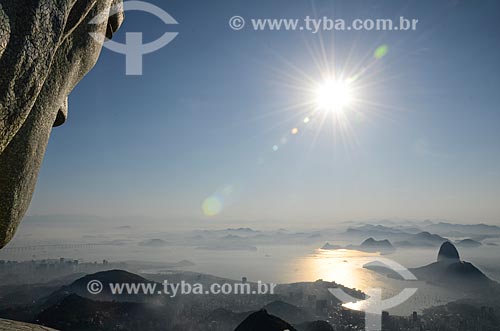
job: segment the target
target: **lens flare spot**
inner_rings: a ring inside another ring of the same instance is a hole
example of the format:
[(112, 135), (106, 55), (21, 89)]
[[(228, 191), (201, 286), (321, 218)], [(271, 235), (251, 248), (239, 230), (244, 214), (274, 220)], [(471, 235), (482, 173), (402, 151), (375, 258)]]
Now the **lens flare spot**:
[(212, 217), (217, 215), (221, 212), (223, 208), (223, 204), (221, 200), (217, 197), (213, 196), (204, 200), (203, 204), (202, 205), (202, 210), (205, 216)]
[(291, 130), (291, 134), (294, 135), (298, 134), (299, 133), (299, 129), (298, 128), (294, 128)]
[(310, 118), (309, 117), (305, 117), (303, 121), (305, 123), (303, 124), (308, 124), (310, 122)]
[(383, 57), (387, 54), (389, 49), (387, 45), (386, 46), (385, 44), (380, 46), (375, 50), (374, 55), (374, 57), (377, 59), (379, 59)]
[(275, 145), (272, 147), (273, 151), (277, 152), (279, 150), (279, 146), (277, 145)]

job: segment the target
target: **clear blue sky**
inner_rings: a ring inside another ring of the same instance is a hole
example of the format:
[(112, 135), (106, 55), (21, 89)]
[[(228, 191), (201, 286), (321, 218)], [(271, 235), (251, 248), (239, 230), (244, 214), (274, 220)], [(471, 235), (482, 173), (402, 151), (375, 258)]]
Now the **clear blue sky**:
[[(53, 131), (30, 214), (88, 214), (115, 218), (128, 217), (159, 218), (167, 224), (192, 220), (254, 225), (298, 226), (344, 220), (394, 217), (409, 218), (440, 218), (463, 222), (486, 222), (500, 224), (500, 26), (498, 1), (281, 1), (160, 1), (152, 1), (172, 15), (180, 24), (166, 27), (161, 21), (148, 14), (130, 12), (116, 40), (123, 40), (125, 32), (144, 32), (146, 41), (155, 40), (167, 30), (180, 32), (178, 37), (165, 48), (144, 58), (144, 76), (126, 77), (124, 56), (104, 50), (97, 66), (71, 94), (69, 122)], [(315, 64), (322, 55), (320, 42), (324, 43), (330, 66), (351, 73), (373, 62), (372, 54), (379, 45), (388, 45), (389, 52), (357, 80), (364, 86), (356, 94), (373, 105), (358, 104), (347, 114), (351, 128), (347, 141), (336, 139), (329, 121), (321, 130), (315, 123), (300, 126), (299, 134), (291, 137), (290, 130), (301, 123), (306, 111), (296, 105), (308, 101), (294, 87), (302, 79), (297, 70), (320, 82), (322, 73)], [(250, 18), (295, 18), (327, 16), (337, 18), (419, 18), (418, 30), (411, 32), (355, 31), (316, 34), (306, 31), (257, 32), (246, 28), (240, 31), (230, 30), (227, 20), (234, 15)], [(201, 208), (203, 201), (211, 195), (220, 200), (223, 206), (218, 216), (207, 218)]]

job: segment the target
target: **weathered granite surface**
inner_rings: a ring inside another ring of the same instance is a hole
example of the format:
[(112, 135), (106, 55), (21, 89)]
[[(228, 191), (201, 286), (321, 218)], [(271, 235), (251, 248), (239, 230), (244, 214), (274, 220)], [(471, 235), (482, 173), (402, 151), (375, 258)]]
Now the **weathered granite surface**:
[(6, 245), (13, 236), (30, 203), (52, 127), (63, 124), (67, 116), (67, 97), (75, 86), (95, 64), (103, 47), (89, 35), (90, 32), (105, 34), (109, 37), (119, 28), (123, 19), (123, 12), (110, 17), (108, 21), (101, 24), (87, 24), (96, 16), (122, 4), (120, 0), (0, 0), (0, 248)]
[(7, 320), (0, 319), (0, 331), (57, 331), (55, 330), (50, 328), (29, 324)]

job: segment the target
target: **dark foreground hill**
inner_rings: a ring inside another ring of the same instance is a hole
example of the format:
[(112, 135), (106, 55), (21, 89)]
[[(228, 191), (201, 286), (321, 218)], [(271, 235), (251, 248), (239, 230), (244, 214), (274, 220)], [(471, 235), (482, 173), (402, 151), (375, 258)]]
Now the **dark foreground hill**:
[(58, 329), (62, 331), (86, 331), (90, 330), (111, 331), (125, 330), (132, 331), (155, 331), (163, 329), (170, 329), (172, 326), (168, 318), (169, 314), (164, 307), (157, 307), (148, 304), (127, 302), (107, 302), (93, 301), (89, 299), (81, 297), (75, 294), (70, 294), (58, 303), (42, 311), (36, 318), (37, 323), (50, 326)]
[[(152, 295), (139, 292), (139, 294), (130, 294), (125, 291), (120, 294), (112, 294), (110, 288), (110, 284), (156, 284), (157, 288), (161, 289), (162, 285), (146, 279), (138, 275), (122, 270), (109, 270), (85, 276), (76, 280), (68, 286), (64, 286), (60, 289), (52, 294), (45, 302), (50, 305), (71, 294), (76, 294), (76, 295), (94, 300), (103, 301), (137, 302), (151, 301)], [(97, 281), (102, 285), (102, 291), (98, 294), (91, 294), (88, 289), (88, 284)]]
[(277, 316), (289, 322), (289, 323), (296, 324), (304, 322), (313, 320), (315, 317), (305, 310), (288, 303), (281, 301), (275, 301), (270, 303), (263, 307), (263, 309), (272, 315)]
[(266, 310), (262, 309), (262, 310), (256, 312), (247, 317), (234, 331), (282, 331), (286, 330), (293, 331), (298, 331), (286, 322), (279, 318), (275, 316), (269, 314)]

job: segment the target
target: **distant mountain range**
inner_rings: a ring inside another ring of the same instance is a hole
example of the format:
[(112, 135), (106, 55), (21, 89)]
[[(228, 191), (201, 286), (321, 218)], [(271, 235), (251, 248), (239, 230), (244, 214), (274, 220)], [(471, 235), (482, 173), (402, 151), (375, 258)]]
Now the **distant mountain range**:
[(361, 245), (349, 245), (344, 247), (339, 245), (333, 245), (328, 242), (321, 247), (321, 249), (329, 250), (344, 249), (348, 249), (361, 251), (366, 252), (379, 252), (384, 254), (391, 253), (395, 251), (394, 247), (389, 240), (376, 240), (370, 237), (361, 243)]
[(485, 235), (500, 236), (500, 227), (498, 226), (483, 224), (456, 224), (445, 222), (440, 222), (436, 224), (432, 223), (425, 226), (425, 230), (436, 233), (442, 234), (446, 234), (453, 237), (464, 237), (478, 235)]
[(398, 246), (400, 248), (436, 247), (448, 240), (439, 236), (425, 232), (416, 234), (408, 234), (406, 241), (398, 241), (393, 244), (387, 239), (376, 240), (372, 237), (367, 238), (359, 245), (350, 245), (344, 246), (332, 244), (329, 242), (325, 243), (320, 249), (329, 250), (345, 249), (362, 251), (367, 252), (379, 252), (383, 254), (389, 254), (394, 252)]
[(433, 234), (425, 231), (415, 234), (409, 234), (406, 240), (394, 242), (396, 247), (437, 247), (443, 243), (447, 241), (447, 239), (440, 236), (441, 235)]
[[(384, 225), (375, 225), (367, 224), (356, 227), (349, 227), (343, 235), (351, 240), (357, 240), (365, 238), (373, 238), (376, 240), (390, 240), (395, 248), (432, 248), (439, 247), (443, 242), (451, 241), (446, 237), (465, 238), (455, 241), (456, 245), (461, 248), (475, 248), (484, 245), (480, 242), (486, 239), (500, 237), (500, 227), (482, 224), (472, 225), (462, 225), (446, 223), (441, 222), (437, 224), (427, 223), (419, 228), (414, 225), (406, 227), (402, 226), (392, 227)], [(495, 243), (488, 243), (487, 246), (495, 246)]]
[(423, 231), (416, 233), (405, 232), (405, 231), (380, 225), (365, 225), (357, 228), (350, 228), (346, 231), (345, 235), (350, 238), (354, 237), (361, 238), (374, 238), (380, 240), (392, 240), (394, 247), (409, 248), (415, 248), (422, 247), (420, 248), (438, 247), (444, 242), (449, 240), (438, 235)]
[(162, 239), (154, 238), (156, 239), (151, 239), (143, 241), (139, 243), (140, 246), (151, 247), (164, 247), (168, 245), (168, 244), (169, 243)]
[(460, 240), (455, 243), (457, 247), (464, 248), (476, 248), (482, 246), (482, 243), (475, 240), (469, 239), (463, 239), (465, 240)]
[(379, 230), (385, 233), (389, 232), (396, 233), (411, 233), (415, 234), (421, 232), (429, 232), (448, 237), (472, 237), (485, 235), (491, 237), (500, 237), (500, 226), (490, 225), (481, 223), (477, 224), (458, 224), (445, 221), (432, 221), (428, 220), (424, 221), (415, 221), (401, 220), (397, 221), (379, 220), (372, 223), (354, 223), (349, 227), (365, 230), (370, 230), (375, 231)]
[(375, 239), (371, 237), (362, 242), (361, 246), (360, 244), (360, 249), (364, 251), (375, 252), (379, 252), (386, 253), (394, 251), (395, 249), (394, 247), (389, 240), (385, 239), (386, 240), (375, 240)]

